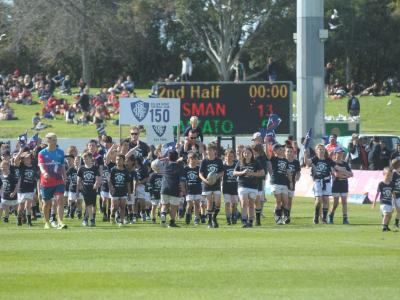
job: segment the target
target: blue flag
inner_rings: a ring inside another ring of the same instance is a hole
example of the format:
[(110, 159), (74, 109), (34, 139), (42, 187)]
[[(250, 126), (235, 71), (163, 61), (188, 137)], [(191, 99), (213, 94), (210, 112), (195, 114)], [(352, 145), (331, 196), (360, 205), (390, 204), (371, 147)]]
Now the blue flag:
[(176, 142), (169, 142), (171, 143), (167, 143), (162, 146), (161, 153), (163, 157), (166, 157), (167, 156), (169, 151), (171, 150), (175, 150), (176, 144)]
[(274, 130), (267, 130), (266, 135), (266, 139), (267, 143), (271, 144), (275, 144), (276, 140), (276, 135)]
[(21, 145), (25, 145), (27, 143), (28, 139), (27, 132), (26, 132), (23, 134), (19, 135), (18, 140), (19, 141)]
[(312, 128), (310, 128), (307, 132), (305, 138), (304, 145), (306, 149), (308, 148), (312, 140)]
[(29, 142), (29, 146), (31, 149), (35, 148), (39, 140), (39, 133), (35, 133), (37, 134), (33, 135)]
[(276, 129), (280, 124), (282, 121), (282, 120), (279, 116), (275, 114), (271, 114), (268, 121), (267, 126), (267, 130), (276, 130)]

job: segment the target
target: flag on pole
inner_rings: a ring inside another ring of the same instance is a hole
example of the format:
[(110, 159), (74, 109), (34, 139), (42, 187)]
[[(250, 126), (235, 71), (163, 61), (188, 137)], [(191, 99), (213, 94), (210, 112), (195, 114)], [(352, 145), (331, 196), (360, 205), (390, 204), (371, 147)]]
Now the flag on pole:
[(308, 148), (312, 140), (312, 128), (310, 128), (307, 132), (305, 138), (304, 145), (306, 149)]
[(268, 120), (267, 126), (267, 130), (274, 130), (279, 126), (282, 121), (282, 120), (279, 116), (275, 114), (271, 114)]

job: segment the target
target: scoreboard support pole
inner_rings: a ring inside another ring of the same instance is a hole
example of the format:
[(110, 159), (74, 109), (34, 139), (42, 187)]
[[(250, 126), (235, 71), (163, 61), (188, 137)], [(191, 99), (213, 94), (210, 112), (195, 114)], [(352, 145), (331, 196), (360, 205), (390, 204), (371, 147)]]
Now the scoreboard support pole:
[(236, 148), (236, 140), (235, 136), (228, 137), (218, 136), (217, 139), (217, 145), (219, 150), (221, 146), (221, 142), (224, 141), (231, 141), (232, 145), (232, 149), (235, 150)]
[(297, 0), (297, 33), (293, 36), (297, 45), (297, 139), (303, 138), (309, 128), (313, 128), (314, 138), (314, 142), (325, 135), (324, 105), (325, 105), (324, 66), (324, 43), (328, 36), (327, 30), (324, 29), (324, 0)]

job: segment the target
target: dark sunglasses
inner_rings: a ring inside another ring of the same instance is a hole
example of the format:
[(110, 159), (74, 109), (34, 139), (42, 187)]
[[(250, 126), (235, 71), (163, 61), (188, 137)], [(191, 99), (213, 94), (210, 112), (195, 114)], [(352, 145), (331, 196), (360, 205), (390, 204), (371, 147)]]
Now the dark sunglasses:
[(191, 140), (193, 140), (197, 139), (197, 137), (190, 137)]
[(134, 135), (138, 135), (138, 133), (132, 132), (129, 134)]

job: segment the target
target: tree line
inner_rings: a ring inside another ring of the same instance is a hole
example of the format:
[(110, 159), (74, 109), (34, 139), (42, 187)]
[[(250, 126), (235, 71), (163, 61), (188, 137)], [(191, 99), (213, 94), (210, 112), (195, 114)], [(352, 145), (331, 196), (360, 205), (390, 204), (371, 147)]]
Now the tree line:
[[(181, 66), (179, 56), (183, 51), (192, 59), (194, 67), (193, 80), (233, 80), (232, 67), (237, 58), (245, 65), (248, 80), (266, 80), (267, 57), (274, 57), (278, 67), (279, 80), (296, 80), (296, 47), (292, 37), (296, 29), (296, 0), (173, 0), (169, 1), (147, 0), (16, 0), (12, 1), (0, 0), (0, 73), (7, 74), (17, 68), (23, 73), (44, 72), (54, 74), (59, 69), (77, 81), (81, 77), (92, 86), (110, 85), (118, 76), (132, 74), (137, 86), (144, 86), (172, 74), (179, 75)], [(341, 82), (354, 80), (368, 84), (374, 80), (381, 81), (388, 77), (399, 76), (400, 68), (400, 0), (325, 0), (325, 27), (330, 29), (329, 38), (325, 45), (327, 61), (333, 62), (336, 76)], [(338, 17), (332, 27), (332, 15), (335, 8)]]

